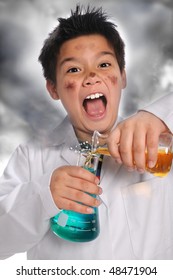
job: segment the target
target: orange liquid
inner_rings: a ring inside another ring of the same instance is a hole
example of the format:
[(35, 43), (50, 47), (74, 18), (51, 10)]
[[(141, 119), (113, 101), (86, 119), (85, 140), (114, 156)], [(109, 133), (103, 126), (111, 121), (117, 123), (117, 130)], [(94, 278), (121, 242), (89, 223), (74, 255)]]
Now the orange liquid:
[(165, 153), (165, 151), (161, 150), (158, 151), (158, 156), (156, 164), (153, 168), (149, 168), (147, 164), (147, 153), (146, 156), (146, 170), (151, 173), (155, 175), (156, 176), (163, 177), (167, 175), (171, 168), (173, 158), (173, 154), (171, 152)]
[[(166, 154), (164, 150), (159, 150), (158, 152), (158, 156), (156, 164), (153, 168), (149, 168), (147, 162), (147, 152), (146, 155), (146, 170), (156, 176), (163, 177), (167, 175), (171, 168), (173, 157), (173, 153), (169, 152), (167, 153)], [(107, 147), (99, 147), (95, 152), (95, 153), (105, 155), (110, 156), (110, 154)]]
[(110, 156), (110, 154), (107, 147), (98, 147), (100, 148), (96, 149), (95, 153), (98, 154)]

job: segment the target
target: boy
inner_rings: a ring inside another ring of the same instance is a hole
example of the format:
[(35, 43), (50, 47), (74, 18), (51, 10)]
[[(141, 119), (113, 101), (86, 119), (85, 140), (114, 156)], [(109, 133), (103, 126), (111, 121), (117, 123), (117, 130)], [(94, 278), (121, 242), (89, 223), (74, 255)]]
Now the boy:
[[(43, 47), (39, 59), (42, 64), (48, 91), (53, 99), (60, 99), (67, 112), (67, 116), (61, 124), (40, 143), (33, 142), (19, 147), (12, 157), (0, 182), (0, 258), (6, 258), (18, 252), (27, 251), (27, 259), (166, 259), (173, 258), (173, 203), (172, 172), (163, 179), (157, 178), (148, 173), (144, 174), (145, 166), (145, 147), (149, 152), (148, 164), (152, 167), (156, 163), (158, 138), (161, 132), (173, 131), (172, 119), (173, 115), (171, 104), (173, 100), (172, 95), (163, 98), (127, 120), (120, 122), (118, 115), (118, 109), (122, 90), (126, 85), (126, 79), (124, 55), (124, 44), (113, 23), (109, 22), (105, 14), (99, 9), (88, 10), (83, 13), (78, 6), (75, 11), (68, 19), (59, 19), (59, 26), (50, 34)], [(90, 243), (75, 243), (64, 240), (54, 235), (50, 229), (50, 218), (57, 214), (61, 208), (87, 214), (92, 212), (94, 207), (99, 207), (100, 229), (99, 237)], [(76, 166), (77, 156), (70, 148), (82, 141), (90, 141), (94, 130), (108, 134), (107, 144), (112, 157), (105, 157), (102, 165), (100, 187), (97, 177), (86, 170)], [(89, 194), (101, 195), (103, 202), (100, 206), (100, 201)]]

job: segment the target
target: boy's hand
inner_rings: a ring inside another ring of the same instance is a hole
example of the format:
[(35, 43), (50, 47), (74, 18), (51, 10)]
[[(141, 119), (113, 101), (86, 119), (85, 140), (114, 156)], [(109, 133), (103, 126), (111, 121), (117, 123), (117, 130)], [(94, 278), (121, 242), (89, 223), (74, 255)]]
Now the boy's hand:
[(73, 210), (74, 211), (86, 214), (90, 214), (94, 212), (92, 207), (98, 207), (101, 201), (91, 196), (90, 194), (100, 195), (102, 193), (102, 189), (98, 186), (99, 180), (95, 175), (88, 171), (80, 167), (74, 166), (63, 166), (58, 168), (53, 172), (50, 185), (50, 189), (55, 203), (59, 209)]
[(157, 160), (157, 155), (158, 143), (159, 135), (164, 132), (169, 131), (166, 125), (159, 118), (152, 114), (148, 112), (144, 111), (140, 111), (135, 115), (118, 124), (116, 128), (112, 131), (108, 139), (108, 147), (111, 154), (117, 161), (119, 163), (123, 163), (127, 167), (129, 171), (137, 170), (142, 173), (145, 169), (145, 153), (146, 147), (148, 152), (148, 164), (150, 168), (154, 167)]

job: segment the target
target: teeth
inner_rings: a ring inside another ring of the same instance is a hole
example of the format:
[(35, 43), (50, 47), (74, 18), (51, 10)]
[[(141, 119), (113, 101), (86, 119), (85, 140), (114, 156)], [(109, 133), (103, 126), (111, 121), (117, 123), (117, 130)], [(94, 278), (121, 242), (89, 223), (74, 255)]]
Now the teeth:
[(101, 93), (94, 93), (96, 94), (92, 94), (86, 97), (86, 99), (96, 99), (104, 95)]

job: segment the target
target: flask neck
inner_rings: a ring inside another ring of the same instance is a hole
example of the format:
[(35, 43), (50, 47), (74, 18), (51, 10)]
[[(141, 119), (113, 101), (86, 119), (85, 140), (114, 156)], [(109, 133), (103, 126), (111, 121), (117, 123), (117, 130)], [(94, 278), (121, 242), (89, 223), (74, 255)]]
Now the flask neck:
[(100, 133), (96, 130), (95, 130), (92, 137), (91, 151), (92, 153), (96, 152), (96, 151), (100, 146), (104, 146), (107, 147), (106, 142), (107, 137), (108, 139), (108, 135), (106, 134), (102, 134)]

